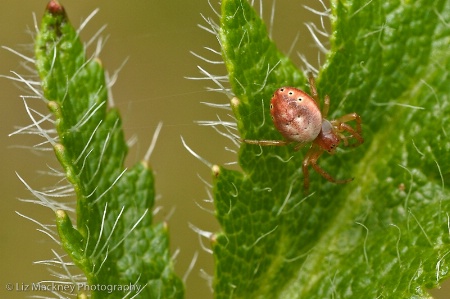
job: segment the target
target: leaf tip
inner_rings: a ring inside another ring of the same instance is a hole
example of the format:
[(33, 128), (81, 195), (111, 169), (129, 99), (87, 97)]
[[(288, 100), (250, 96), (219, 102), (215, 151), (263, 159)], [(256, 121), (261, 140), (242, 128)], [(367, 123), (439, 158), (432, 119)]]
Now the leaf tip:
[(97, 57), (93, 60), (99, 65), (97, 66), (101, 66), (99, 67), (103, 68), (103, 64), (101, 59)]
[(240, 101), (237, 97), (233, 97), (231, 100), (231, 105), (233, 109), (235, 109), (239, 106), (240, 102)]
[(61, 119), (62, 117), (62, 113), (60, 108), (61, 108), (58, 102), (56, 101), (49, 101), (47, 104), (48, 109), (54, 114), (57, 119)]
[(56, 210), (55, 215), (56, 213), (56, 218), (59, 220), (64, 220), (65, 217), (67, 217), (67, 215), (64, 211), (59, 209), (60, 210)]
[(220, 167), (217, 165), (213, 165), (211, 169), (212, 171), (213, 176), (216, 178), (219, 176), (220, 172)]
[(143, 167), (148, 170), (149, 168), (150, 170), (150, 167), (148, 161), (145, 160), (141, 160), (140, 162)]
[(65, 10), (63, 6), (56, 0), (51, 0), (47, 5), (46, 10), (51, 14), (55, 16), (60, 15), (65, 15)]
[(167, 221), (163, 221), (162, 226), (164, 232), (167, 233), (168, 233), (169, 229), (169, 226)]
[(212, 234), (210, 238), (211, 245), (214, 246), (217, 244), (217, 234)]
[(81, 293), (77, 294), (77, 299), (88, 299), (88, 298), (87, 294), (83, 292), (84, 293)]

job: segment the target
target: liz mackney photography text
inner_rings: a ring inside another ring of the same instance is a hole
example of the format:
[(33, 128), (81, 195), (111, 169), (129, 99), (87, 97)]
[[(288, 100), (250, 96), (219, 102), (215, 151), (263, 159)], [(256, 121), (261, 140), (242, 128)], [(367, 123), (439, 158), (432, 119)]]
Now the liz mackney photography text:
[(79, 292), (86, 292), (97, 291), (110, 293), (117, 292), (122, 292), (126, 293), (133, 292), (137, 292), (139, 293), (144, 286), (137, 284), (130, 284), (118, 285), (110, 284), (112, 285), (95, 284), (91, 285), (86, 283), (63, 283), (59, 282), (43, 281), (45, 282), (27, 283), (20, 282), (8, 283), (4, 286), (6, 290), (12, 292), (61, 292), (75, 294)]

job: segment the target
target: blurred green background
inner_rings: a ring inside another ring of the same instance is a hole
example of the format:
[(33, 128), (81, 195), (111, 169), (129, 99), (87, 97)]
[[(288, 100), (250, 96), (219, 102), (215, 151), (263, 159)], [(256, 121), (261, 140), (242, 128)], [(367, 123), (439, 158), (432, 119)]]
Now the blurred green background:
[[(88, 41), (102, 25), (108, 24), (102, 35), (108, 39), (100, 56), (106, 70), (112, 75), (128, 57), (112, 90), (114, 102), (121, 112), (127, 139), (138, 138), (130, 153), (126, 164), (132, 164), (141, 159), (148, 147), (158, 122), (163, 121), (164, 125), (150, 162), (156, 174), (156, 188), (159, 195), (156, 206), (161, 208), (156, 217), (157, 221), (167, 220), (170, 229), (172, 253), (177, 252), (175, 268), (181, 278), (186, 273), (194, 255), (198, 252), (198, 260), (187, 279), (186, 298), (212, 298), (208, 280), (213, 274), (212, 255), (203, 250), (198, 235), (188, 226), (191, 224), (203, 230), (214, 232), (220, 229), (213, 214), (200, 208), (196, 203), (210, 211), (214, 210), (212, 204), (203, 202), (209, 196), (200, 176), (210, 183), (210, 170), (188, 153), (181, 143), (180, 135), (191, 148), (211, 163), (223, 164), (237, 160), (235, 153), (228, 151), (224, 147), (235, 148), (232, 143), (208, 127), (201, 127), (193, 122), (200, 120), (216, 120), (219, 113), (224, 120), (230, 120), (226, 112), (207, 107), (199, 102), (225, 103), (229, 101), (226, 95), (206, 91), (207, 86), (214, 87), (211, 81), (193, 81), (184, 78), (202, 76), (197, 69), (197, 64), (214, 74), (222, 75), (226, 73), (223, 65), (210, 65), (192, 55), (190, 50), (215, 61), (219, 59), (203, 48), (210, 47), (219, 50), (216, 38), (196, 25), (206, 25), (200, 14), (219, 21), (206, 0), (188, 1), (82, 1), (62, 0), (73, 26), (78, 27), (94, 9), (100, 8), (99, 12), (81, 33), (82, 41)], [(52, 153), (35, 153), (20, 147), (33, 145), (43, 140), (27, 136), (7, 137), (16, 127), (30, 124), (19, 95), (28, 93), (22, 85), (0, 78), (2, 124), (0, 133), (2, 165), (1, 176), (3, 194), (0, 212), (0, 249), (2, 260), (0, 275), (0, 298), (23, 298), (44, 293), (6, 292), (6, 283), (30, 284), (45, 280), (54, 280), (45, 266), (32, 263), (54, 258), (50, 249), (58, 247), (49, 237), (37, 231), (39, 226), (17, 215), (16, 211), (45, 223), (53, 223), (54, 215), (50, 210), (35, 204), (21, 202), (17, 199), (33, 199), (16, 175), (15, 171), (35, 189), (51, 186), (55, 180), (39, 172), (58, 165)], [(318, 66), (318, 50), (304, 24), (311, 21), (318, 23), (320, 19), (302, 6), (306, 4), (319, 10), (324, 10), (318, 1), (299, 1), (277, 0), (272, 35), (285, 54), (294, 46), (290, 57), (302, 68), (297, 52), (305, 55), (311, 64)], [(3, 0), (0, 12), (1, 44), (32, 56), (32, 36), (35, 32), (33, 12), (39, 23), (47, 1), (25, 1)], [(30, 73), (22, 68), (22, 59), (2, 48), (0, 52), (0, 75), (11, 75), (10, 70), (25, 75)], [(272, 1), (266, 1), (263, 13), (266, 20), (270, 20)], [(36, 106), (46, 113), (45, 105), (36, 100)], [(449, 298), (442, 289), (438, 298)], [(213, 6), (219, 11), (219, 5), (214, 1)], [(203, 239), (203, 244), (209, 247), (208, 240)], [(92, 54), (95, 44), (87, 51)]]

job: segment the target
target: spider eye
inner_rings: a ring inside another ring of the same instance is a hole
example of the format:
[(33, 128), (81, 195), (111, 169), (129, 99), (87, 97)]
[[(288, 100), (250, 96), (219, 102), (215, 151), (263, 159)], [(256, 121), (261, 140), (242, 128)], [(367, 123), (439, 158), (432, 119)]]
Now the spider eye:
[(293, 95), (293, 92), (291, 91), (290, 90), (288, 94), (290, 95)]
[(270, 108), (272, 111), (273, 108), (273, 104), (270, 104)]
[(303, 99), (304, 98), (299, 97), (297, 100), (301, 102)]

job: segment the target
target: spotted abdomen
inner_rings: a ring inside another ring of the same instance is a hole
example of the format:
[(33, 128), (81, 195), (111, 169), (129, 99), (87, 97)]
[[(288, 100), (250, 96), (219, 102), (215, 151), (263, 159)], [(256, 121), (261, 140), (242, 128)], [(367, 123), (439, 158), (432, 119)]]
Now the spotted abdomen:
[(275, 126), (282, 135), (289, 141), (304, 142), (311, 142), (317, 137), (320, 132), (322, 124), (322, 116), (319, 108), (314, 99), (304, 92), (296, 88), (290, 87), (283, 87), (276, 90), (271, 100), (270, 111)]

